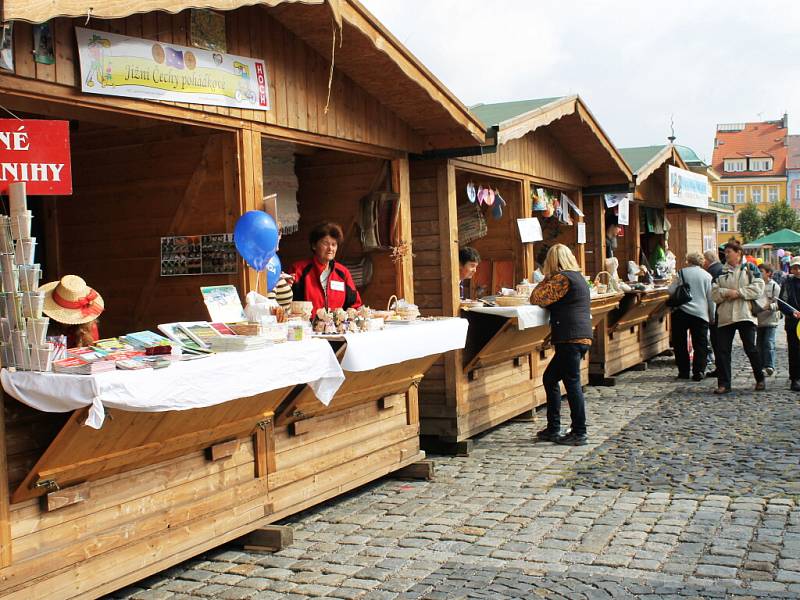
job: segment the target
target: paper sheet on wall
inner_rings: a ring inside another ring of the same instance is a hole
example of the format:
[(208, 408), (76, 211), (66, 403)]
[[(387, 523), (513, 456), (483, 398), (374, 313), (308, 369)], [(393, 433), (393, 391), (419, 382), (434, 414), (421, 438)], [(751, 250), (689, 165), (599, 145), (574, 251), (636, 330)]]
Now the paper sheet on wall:
[(577, 225), (577, 244), (586, 244), (586, 222), (579, 222)]
[(538, 219), (534, 217), (530, 218), (517, 219), (518, 228), (520, 233), (521, 241), (524, 243), (539, 241), (543, 240), (543, 235), (541, 225)]
[(621, 225), (629, 225), (629, 200), (627, 196), (618, 204), (618, 223)]

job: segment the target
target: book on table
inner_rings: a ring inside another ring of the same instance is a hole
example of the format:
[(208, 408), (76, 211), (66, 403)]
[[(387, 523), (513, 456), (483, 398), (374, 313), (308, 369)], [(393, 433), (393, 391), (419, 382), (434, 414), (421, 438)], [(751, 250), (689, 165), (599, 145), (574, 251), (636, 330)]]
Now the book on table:
[(206, 321), (198, 321), (194, 322), (178, 322), (179, 328), (195, 342), (200, 348), (211, 348), (211, 343), (222, 335)]

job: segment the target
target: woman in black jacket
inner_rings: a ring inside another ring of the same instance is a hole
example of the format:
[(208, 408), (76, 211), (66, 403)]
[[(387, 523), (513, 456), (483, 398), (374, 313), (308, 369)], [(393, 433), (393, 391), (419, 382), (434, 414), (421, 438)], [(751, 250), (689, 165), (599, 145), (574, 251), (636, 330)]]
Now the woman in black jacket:
[[(544, 371), (543, 380), (547, 398), (547, 427), (537, 433), (537, 439), (568, 445), (586, 445), (587, 439), (585, 405), (580, 376), (581, 363), (592, 342), (593, 333), (591, 319), (590, 292), (576, 259), (568, 247), (562, 244), (555, 244), (548, 252), (542, 270), (545, 278), (533, 291), (530, 298), (531, 304), (547, 307), (550, 312), (551, 340), (555, 349), (555, 355)], [(572, 429), (563, 436), (560, 430), (561, 380), (565, 386), (571, 414)]]
[(797, 333), (797, 327), (800, 322), (800, 311), (794, 310), (800, 308), (800, 257), (794, 257), (790, 263), (790, 276), (786, 278), (781, 288), (779, 299), (783, 301), (778, 303), (780, 311), (784, 314), (785, 327), (787, 339), (789, 367), (789, 374), (791, 382), (790, 387), (791, 391), (800, 391), (800, 340)]

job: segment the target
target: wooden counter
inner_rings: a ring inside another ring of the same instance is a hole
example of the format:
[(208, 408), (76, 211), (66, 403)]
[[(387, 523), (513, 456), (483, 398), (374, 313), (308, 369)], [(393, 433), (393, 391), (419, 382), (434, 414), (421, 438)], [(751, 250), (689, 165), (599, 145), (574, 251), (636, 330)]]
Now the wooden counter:
[(12, 497), (6, 520), (11, 542), (3, 544), (13, 560), (0, 571), (0, 596), (7, 599), (97, 597), (174, 564), (263, 526), (272, 510), (267, 476), (274, 467), (272, 420), (274, 411), (294, 389), (290, 387), (205, 408), (152, 413), (109, 410), (103, 427), (97, 430), (81, 425), (87, 409), (80, 409), (71, 414), (45, 413), (30, 408), (7, 396), (3, 397), (5, 437)]
[[(276, 411), (275, 426), (275, 471), (269, 475), (270, 500), (274, 511), (269, 520), (275, 521), (386, 475), (424, 458), (419, 441), (419, 416), (417, 387), (427, 371), (442, 355), (439, 353), (366, 371), (345, 371), (345, 380), (328, 406), (322, 405), (308, 386), (301, 386), (288, 396)], [(338, 358), (342, 362), (347, 346), (345, 341), (332, 341)]]
[(613, 375), (642, 363), (668, 350), (670, 346), (669, 335), (669, 313), (666, 303), (668, 294), (664, 288), (643, 292), (628, 292), (621, 299), (618, 308), (608, 313), (606, 317), (596, 328), (594, 341), (590, 356), (590, 375), (592, 383), (613, 385)]

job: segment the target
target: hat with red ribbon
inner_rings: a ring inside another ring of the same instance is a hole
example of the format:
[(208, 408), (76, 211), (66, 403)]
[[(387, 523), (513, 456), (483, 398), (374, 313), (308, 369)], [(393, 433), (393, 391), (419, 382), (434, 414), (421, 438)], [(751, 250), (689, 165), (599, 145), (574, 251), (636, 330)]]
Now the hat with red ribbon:
[(66, 275), (59, 280), (42, 285), (38, 290), (45, 292), (45, 297), (43, 311), (45, 315), (62, 324), (73, 325), (87, 323), (97, 318), (104, 311), (104, 302), (101, 296), (80, 277), (75, 275)]

